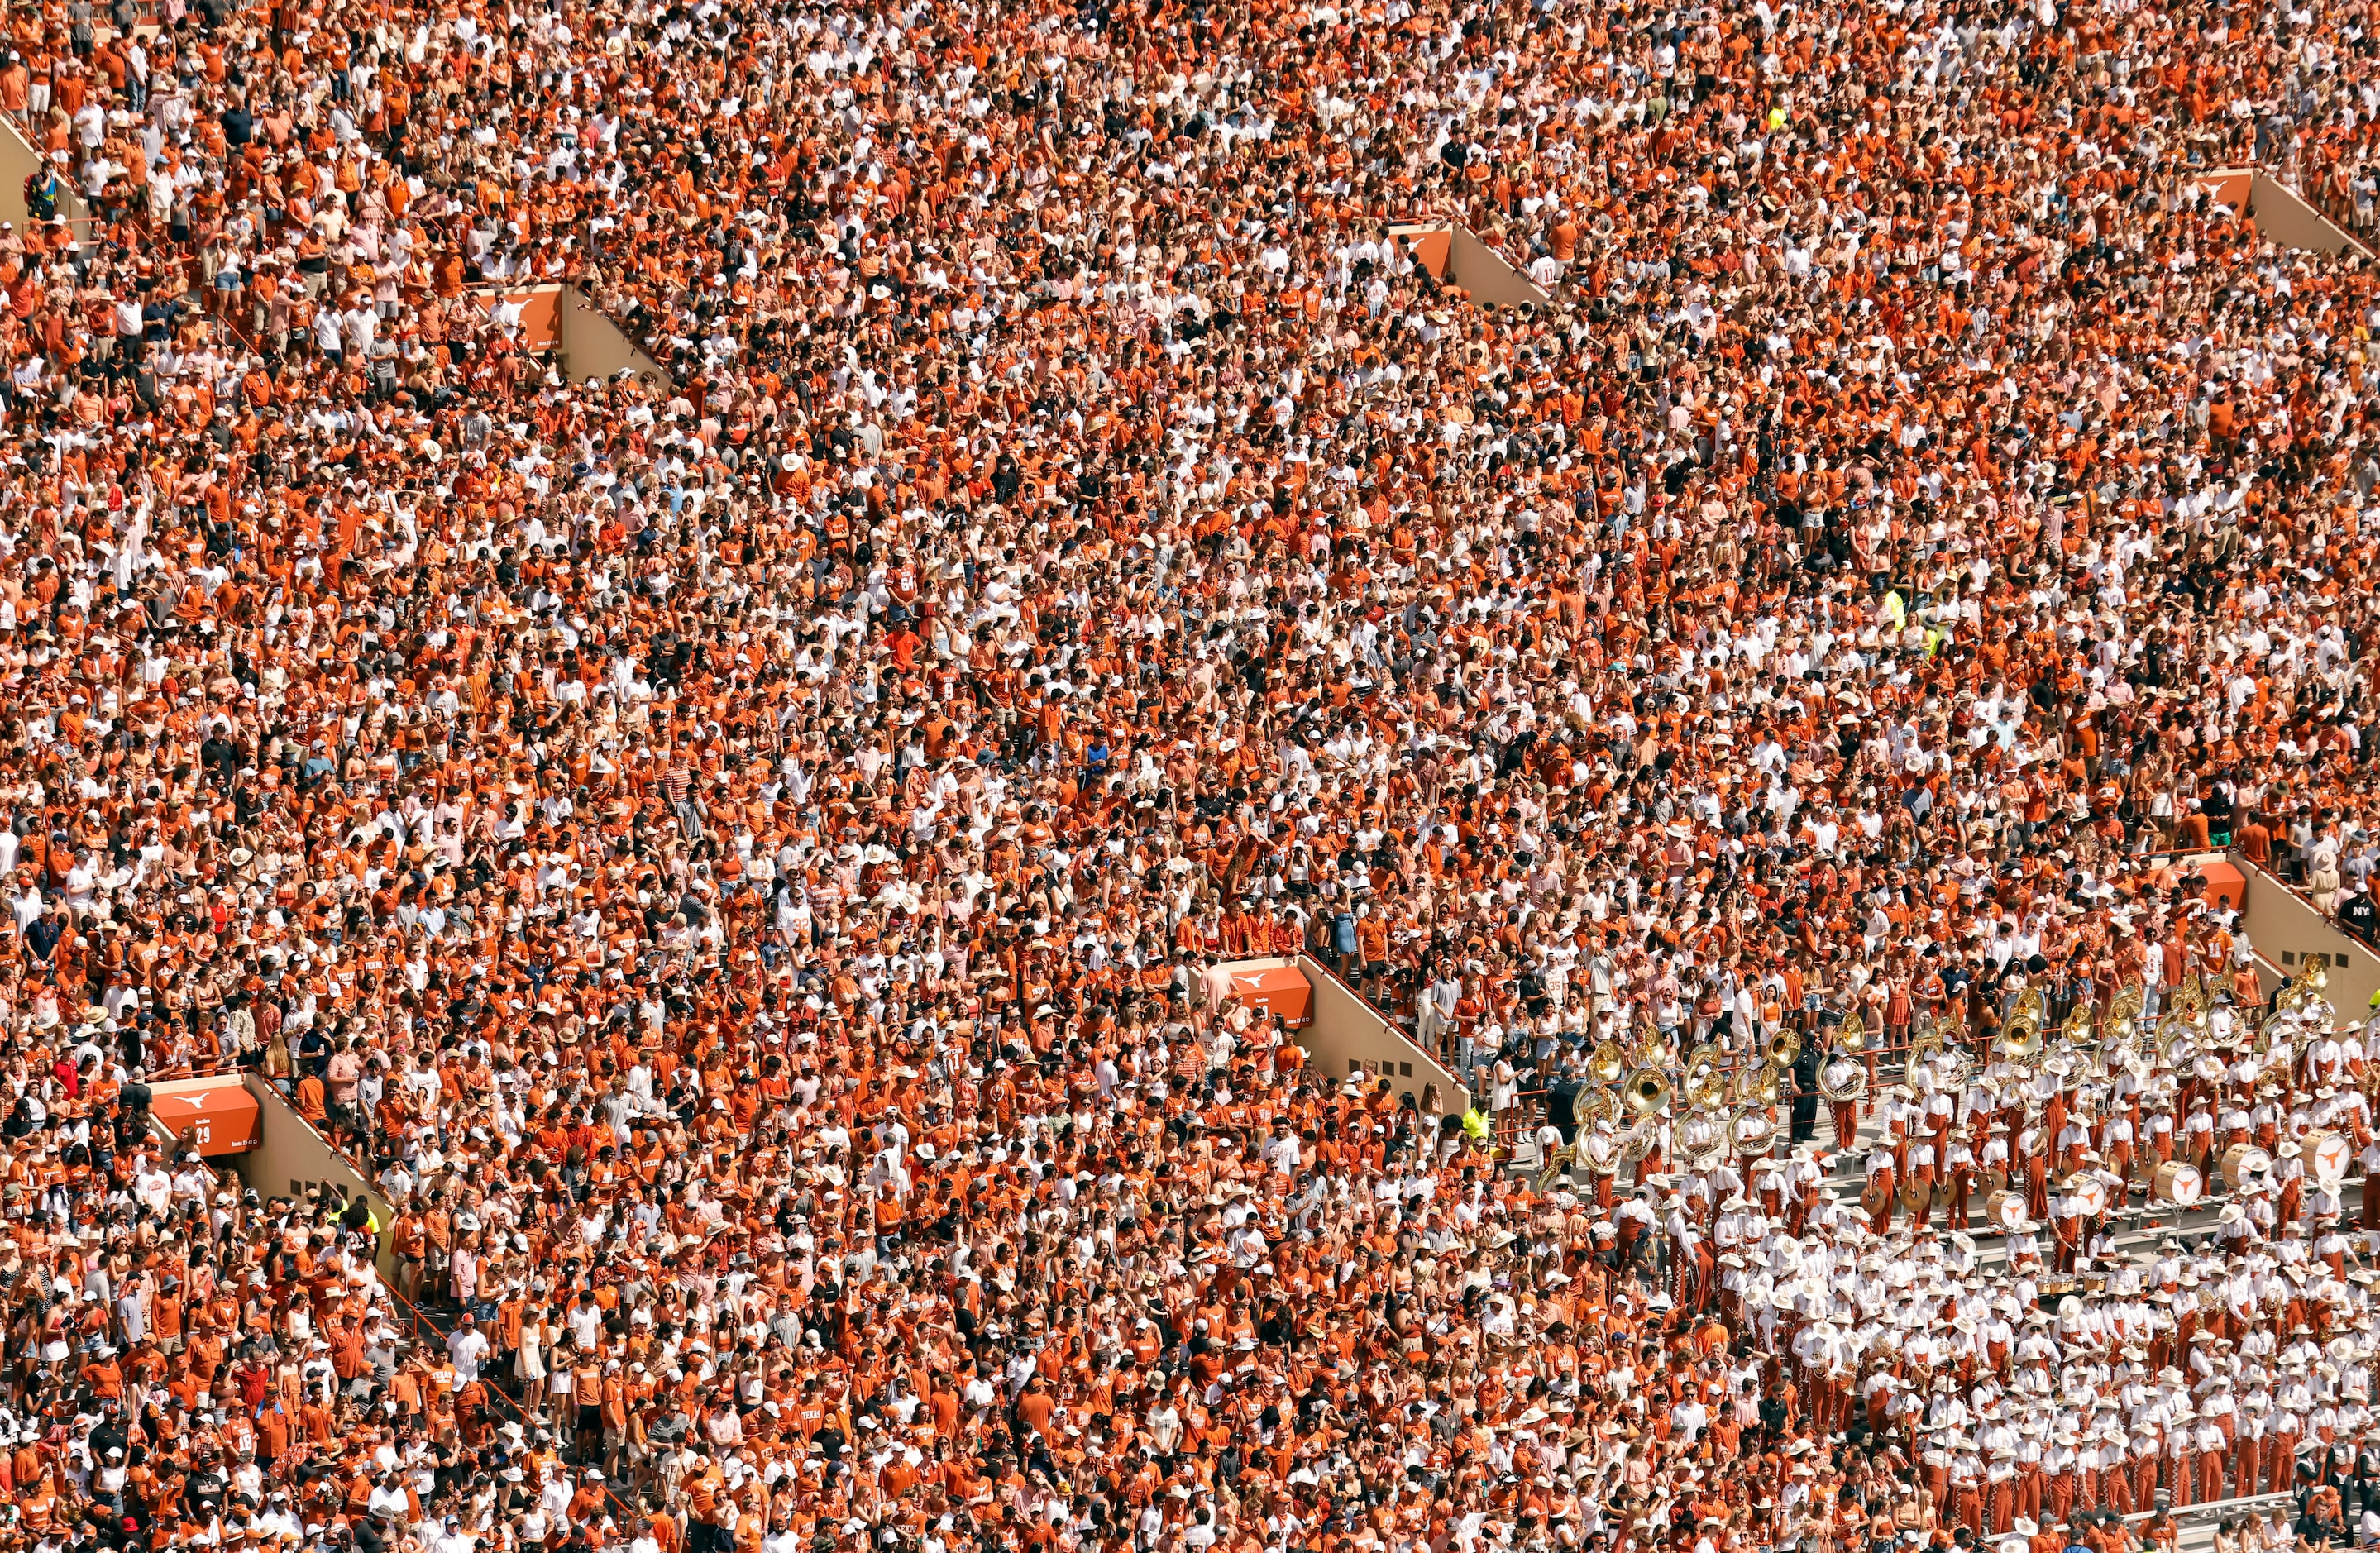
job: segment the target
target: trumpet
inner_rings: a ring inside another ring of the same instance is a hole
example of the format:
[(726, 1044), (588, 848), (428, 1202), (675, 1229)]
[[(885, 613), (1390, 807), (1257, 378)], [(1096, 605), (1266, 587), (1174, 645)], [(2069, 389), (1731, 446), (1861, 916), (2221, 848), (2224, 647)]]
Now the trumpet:
[(1597, 1084), (1603, 1085), (1615, 1084), (1622, 1078), (1627, 1071), (1627, 1057), (1616, 1041), (1608, 1038), (1597, 1044), (1588, 1060), (1588, 1074)]
[(1659, 1068), (1648, 1065), (1640, 1067), (1629, 1074), (1620, 1088), (1620, 1102), (1626, 1110), (1641, 1121), (1649, 1120), (1669, 1108), (1672, 1087), (1670, 1080)]

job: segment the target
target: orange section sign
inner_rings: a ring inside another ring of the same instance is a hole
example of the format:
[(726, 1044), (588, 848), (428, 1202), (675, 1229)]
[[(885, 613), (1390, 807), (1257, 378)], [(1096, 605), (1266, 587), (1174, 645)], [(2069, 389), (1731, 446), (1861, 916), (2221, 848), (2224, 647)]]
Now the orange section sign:
[(1253, 1009), (1278, 1017), (1287, 1029), (1304, 1028), (1312, 1022), (1312, 988), (1304, 974), (1293, 965), (1232, 974), (1230, 996)]
[(153, 1086), (151, 1114), (177, 1139), (192, 1143), (202, 1157), (211, 1158), (250, 1151), (261, 1142), (261, 1113), (259, 1105), (237, 1075), (165, 1082)]

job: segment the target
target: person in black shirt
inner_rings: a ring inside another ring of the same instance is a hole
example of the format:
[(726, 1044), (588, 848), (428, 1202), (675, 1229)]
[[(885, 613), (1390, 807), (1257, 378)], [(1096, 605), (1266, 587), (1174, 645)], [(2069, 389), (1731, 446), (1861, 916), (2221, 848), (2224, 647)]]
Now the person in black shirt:
[(2376, 906), (2368, 886), (2359, 883), (2350, 887), (2350, 892), (2338, 910), (2338, 923), (2343, 931), (2367, 942), (2375, 941), (2375, 933), (2380, 933), (2380, 906)]

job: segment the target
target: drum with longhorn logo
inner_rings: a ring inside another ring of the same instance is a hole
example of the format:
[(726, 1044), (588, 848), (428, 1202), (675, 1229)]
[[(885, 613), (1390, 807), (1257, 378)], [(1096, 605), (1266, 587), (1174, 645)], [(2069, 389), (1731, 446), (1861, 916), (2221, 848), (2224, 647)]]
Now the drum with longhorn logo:
[(2319, 1184), (2335, 1187), (2345, 1180), (2353, 1163), (2354, 1150), (2351, 1139), (2345, 1134), (2331, 1131), (2315, 1131), (2305, 1136), (2302, 1147), (2307, 1171)]
[(2160, 1163), (2151, 1176), (2154, 1196), (2159, 1201), (2184, 1207), (2196, 1204), (2203, 1196), (2204, 1184), (2203, 1174), (2197, 1168), (2185, 1161), (2177, 1159)]
[(2267, 1174), (2271, 1168), (2271, 1157), (2265, 1149), (2252, 1143), (2240, 1142), (2229, 1146), (2221, 1157), (2221, 1173), (2226, 1185), (2237, 1192), (2252, 1177)]

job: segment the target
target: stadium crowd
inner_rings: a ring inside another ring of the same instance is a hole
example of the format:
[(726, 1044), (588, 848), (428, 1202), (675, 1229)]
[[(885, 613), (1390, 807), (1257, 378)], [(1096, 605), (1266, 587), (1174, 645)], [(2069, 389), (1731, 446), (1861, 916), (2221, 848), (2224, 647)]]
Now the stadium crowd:
[[(2362, 228), (2380, 87), (2363, 0), (1689, 6), (1547, 0), (970, 0), (966, 3), (30, 0), (8, 10), (0, 108), (43, 163), (0, 248), (0, 1016), (9, 1045), (0, 1122), (0, 1547), (422, 1553), (1073, 1552), (2127, 1552), (2182, 1536), (2172, 1509), (2228, 1499), (2223, 1553), (2380, 1539), (2370, 1035), (2269, 1009), (2276, 981), (2187, 859), (2226, 844), (2372, 938), (2375, 273), (2362, 255), (2272, 246), (2216, 171), (2258, 164)], [(388, 1203), (247, 1190), (150, 1127), (155, 1084), (235, 1067), (257, 1073), (340, 1145)], [(1229, 961), (1298, 951), (1327, 961), (1451, 1068), (1446, 1087), (1317, 1071), (1281, 1025), (1231, 996)], [(1715, 1150), (1684, 1134), (1688, 1054), (1804, 1049), (1756, 1124)], [(507, 297), (561, 282), (650, 351), (650, 370), (566, 377)], [(1482, 309), (1390, 228), (1460, 225), (1541, 290), (1540, 305)], [(1594, 1103), (1605, 1049), (1667, 1059), (1674, 1109), (1646, 1122)], [(2126, 999), (2199, 1015), (2186, 1040), (2120, 1042)], [(2183, 1217), (2155, 1195), (2170, 1161), (2200, 1168), (2220, 1211)], [(2097, 1032), (2069, 1052), (2026, 1052), (2028, 1004)], [(1549, 1164), (1515, 1171), (1496, 1115)]]

